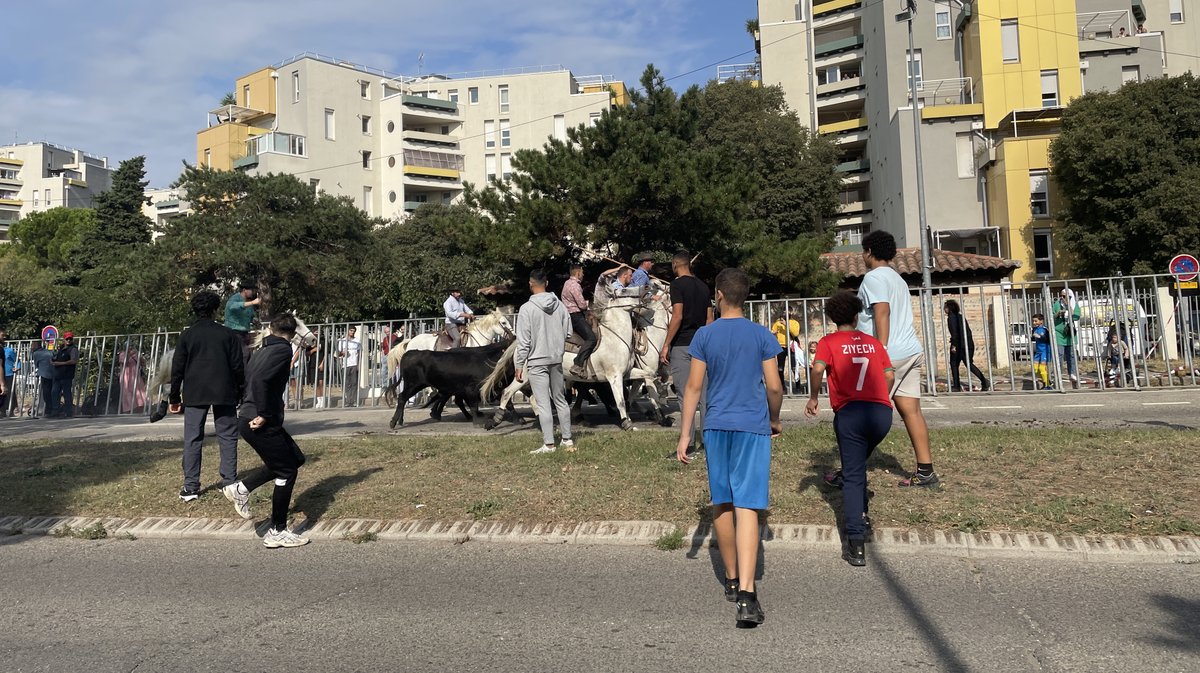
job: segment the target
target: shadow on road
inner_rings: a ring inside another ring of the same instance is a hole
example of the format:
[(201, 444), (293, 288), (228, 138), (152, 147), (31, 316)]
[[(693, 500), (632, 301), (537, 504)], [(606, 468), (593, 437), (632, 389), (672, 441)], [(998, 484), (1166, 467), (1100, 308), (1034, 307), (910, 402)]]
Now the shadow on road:
[(1200, 653), (1200, 630), (1197, 626), (1200, 622), (1200, 600), (1192, 600), (1164, 594), (1151, 596), (1155, 604), (1170, 620), (1167, 625), (1173, 633), (1150, 639), (1153, 644), (1189, 652)]
[(872, 554), (870, 558), (870, 564), (877, 568), (886, 588), (905, 613), (913, 628), (913, 632), (919, 635), (939, 661), (937, 670), (945, 672), (966, 672), (970, 670), (936, 624), (931, 620), (922, 607), (880, 556)]
[(1122, 422), (1132, 425), (1142, 425), (1160, 428), (1164, 428), (1177, 431), (1191, 431), (1200, 428), (1200, 426), (1192, 426), (1155, 420), (1147, 421), (1138, 421), (1126, 420)]
[[(812, 473), (804, 477), (798, 484), (797, 492), (802, 494), (811, 489), (815, 489), (830, 508), (835, 518), (835, 522), (840, 536), (844, 535), (843, 499), (841, 489), (833, 488), (826, 485), (824, 479), (825, 475), (832, 472), (838, 468), (831, 465), (821, 464), (813, 464)], [(893, 455), (876, 450), (868, 459), (868, 476), (872, 469), (881, 469), (893, 474), (904, 474), (904, 468)], [(868, 489), (873, 484), (868, 481)]]
[(361, 470), (355, 474), (337, 475), (325, 478), (307, 489), (297, 497), (292, 508), (294, 512), (303, 511), (308, 521), (308, 528), (317, 523), (335, 501), (338, 493), (347, 487), (365, 480), (375, 473), (383, 471), (382, 466)]
[[(705, 503), (698, 503), (696, 509), (699, 519), (695, 533), (691, 536), (689, 549), (685, 556), (690, 559), (697, 559), (702, 548), (707, 547), (709, 560), (715, 580), (723, 586), (725, 575), (725, 568), (716, 539), (711, 506)], [(764, 578), (766, 561), (764, 542), (773, 538), (773, 533), (768, 525), (769, 511), (759, 511), (760, 538), (755, 578), (756, 583)]]

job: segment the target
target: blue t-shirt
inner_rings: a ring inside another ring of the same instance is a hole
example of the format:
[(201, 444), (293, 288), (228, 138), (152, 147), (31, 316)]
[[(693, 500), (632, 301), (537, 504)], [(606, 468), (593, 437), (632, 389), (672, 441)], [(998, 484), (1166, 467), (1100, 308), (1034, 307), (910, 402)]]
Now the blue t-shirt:
[(775, 367), (775, 359), (781, 349), (775, 337), (767, 328), (743, 318), (723, 318), (699, 329), (693, 337), (688, 351), (690, 356), (706, 363), (707, 386), (704, 425), (705, 430), (739, 431), (765, 435), (771, 434), (765, 384), (763, 380), (763, 362), (770, 360)]
[(17, 362), (15, 349), (10, 346), (4, 346), (4, 377), (12, 377), (14, 374), (14, 369), (19, 369), (19, 363)]
[(1034, 345), (1034, 349), (1033, 360), (1037, 361), (1046, 362), (1050, 361), (1050, 351), (1049, 330), (1044, 324), (1034, 328), (1032, 333)]
[(863, 303), (863, 310), (858, 316), (857, 329), (869, 335), (878, 338), (874, 322), (873, 303), (889, 303), (889, 330), (887, 350), (890, 359), (895, 362), (920, 354), (924, 350), (915, 332), (911, 298), (907, 284), (895, 270), (887, 265), (870, 270), (864, 277), (857, 294)]
[(36, 366), (39, 377), (49, 379), (54, 379), (56, 374), (55, 369), (52, 363), (52, 352), (45, 348), (41, 348), (32, 352), (31, 357)]
[(629, 287), (645, 287), (649, 285), (650, 281), (648, 272), (640, 267), (634, 270)]

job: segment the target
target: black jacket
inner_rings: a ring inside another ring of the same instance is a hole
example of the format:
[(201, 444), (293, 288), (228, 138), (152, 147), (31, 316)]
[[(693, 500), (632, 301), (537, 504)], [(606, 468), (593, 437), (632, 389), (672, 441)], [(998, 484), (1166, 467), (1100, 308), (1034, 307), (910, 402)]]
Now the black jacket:
[(970, 353), (975, 349), (975, 345), (972, 332), (970, 327), (962, 313), (952, 313), (947, 316), (947, 325), (949, 333), (951, 346), (957, 349), (961, 353), (965, 352)]
[(247, 388), (245, 398), (238, 414), (243, 418), (252, 419), (256, 416), (262, 416), (268, 424), (277, 425), (282, 424), (283, 404), (282, 398), (290, 376), (292, 352), (290, 343), (285, 339), (271, 335), (264, 338), (262, 345), (252, 356), (249, 362), (247, 373)]
[[(210, 319), (200, 319), (182, 333), (173, 356), (169, 400), (172, 405), (184, 402), (189, 406), (222, 405), (236, 405), (241, 398), (244, 385), (244, 367), (241, 338), (231, 330)], [(183, 397), (181, 401), (181, 386)]]

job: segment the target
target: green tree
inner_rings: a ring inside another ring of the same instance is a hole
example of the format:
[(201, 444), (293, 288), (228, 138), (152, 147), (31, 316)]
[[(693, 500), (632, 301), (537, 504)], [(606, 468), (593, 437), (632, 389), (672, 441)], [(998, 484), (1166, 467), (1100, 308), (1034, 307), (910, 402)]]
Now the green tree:
[(1050, 146), (1053, 177), (1067, 204), (1055, 216), (1061, 221), (1055, 232), (1076, 274), (1096, 276), (1120, 273), (1163, 273), (1171, 257), (1181, 252), (1200, 252), (1200, 113), (1200, 80), (1189, 74), (1178, 77), (1154, 79), (1128, 84), (1113, 92), (1095, 91), (1073, 101), (1064, 113), (1062, 133)]
[(94, 235), (96, 224), (95, 210), (88, 208), (72, 208), (60, 207), (44, 211), (31, 213), (12, 225), (9, 232), (14, 253), (33, 262), (39, 267), (50, 271), (59, 279), (71, 280), (71, 270), (77, 266), (77, 258), (84, 239)]
[(220, 106), (229, 106), (236, 105), (237, 101), (236, 96), (234, 92), (231, 91), (224, 94), (220, 102)]
[(0, 323), (12, 338), (32, 338), (38, 335), (42, 327), (48, 324), (69, 325), (71, 330), (77, 326), (68, 318), (76, 313), (77, 305), (73, 289), (58, 283), (52, 272), (39, 266), (35, 261), (21, 254), (0, 254)]
[(479, 234), (487, 226), (479, 213), (465, 205), (444, 206), (439, 204), (422, 205), (408, 220), (391, 224), (372, 232), (374, 261), (367, 266), (365, 281), (372, 301), (369, 311), (377, 317), (396, 316), (404, 312), (428, 313), (439, 312), (450, 288), (459, 286), (469, 300), (477, 289), (507, 280), (512, 265), (488, 259), (486, 238)]
[(95, 275), (105, 278), (119, 272), (119, 267), (124, 265), (133, 248), (148, 245), (151, 239), (152, 221), (141, 212), (146, 199), (144, 191), (148, 183), (145, 179), (144, 157), (139, 156), (121, 162), (113, 175), (111, 188), (95, 197), (96, 226), (93, 231), (84, 238), (79, 257), (80, 271), (101, 270)]

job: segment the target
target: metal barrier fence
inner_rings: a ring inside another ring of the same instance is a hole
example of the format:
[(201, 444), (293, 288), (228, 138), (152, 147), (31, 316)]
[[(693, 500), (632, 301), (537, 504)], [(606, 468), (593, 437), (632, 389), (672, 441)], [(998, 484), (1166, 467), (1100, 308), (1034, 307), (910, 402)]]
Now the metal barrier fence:
[[(974, 361), (993, 389), (1013, 392), (1036, 390), (1031, 357), (1036, 349), (1031, 337), (1031, 316), (1044, 313), (1053, 340), (1054, 302), (1064, 287), (1073, 291), (1080, 315), (1072, 324), (1069, 349), (1049, 348), (1047, 370), (1055, 390), (1072, 389), (1072, 362), (1080, 388), (1101, 388), (1196, 385), (1200, 382), (1200, 298), (1177, 296), (1170, 276), (1138, 276), (1054, 281), (971, 285), (933, 290), (935, 344), (927, 345), (926, 391), (951, 394), (950, 347), (946, 316), (941, 313), (946, 300), (956, 299), (975, 339)], [(440, 317), (308, 325), (318, 337), (315, 351), (296, 355), (286, 401), (289, 410), (381, 404), (388, 381), (386, 357), (394, 340), (437, 331), (444, 321)], [(77, 414), (86, 415), (144, 415), (167, 394), (167, 387), (148, 389), (166, 352), (174, 347), (179, 332), (162, 332), (154, 334), (75, 336), (81, 354), (73, 387)], [(770, 329), (781, 316), (800, 336), (789, 335), (783, 377), (786, 395), (807, 394), (808, 371), (816, 341), (833, 329), (824, 316), (824, 297), (750, 300), (746, 316)], [(8, 341), (15, 351), (17, 364), (7, 414), (39, 416), (41, 383), (30, 356), (36, 341)], [(1129, 347), (1127, 354), (1109, 359), (1103, 346), (1114, 334)], [(917, 296), (912, 297), (914, 328), (920, 335), (921, 307)], [(357, 350), (346, 342), (350, 327), (356, 328)], [(971, 388), (971, 371), (962, 371), (962, 382)], [(516, 315), (505, 314), (515, 326)]]

